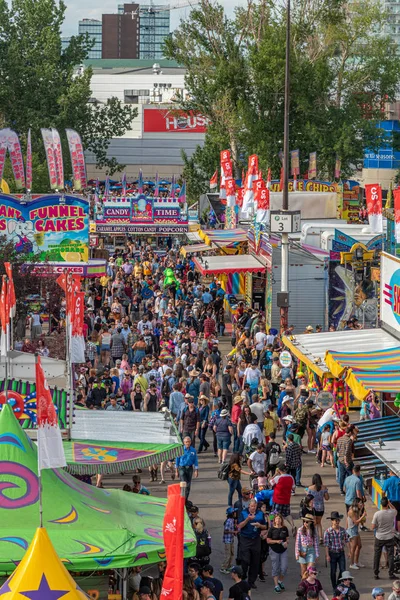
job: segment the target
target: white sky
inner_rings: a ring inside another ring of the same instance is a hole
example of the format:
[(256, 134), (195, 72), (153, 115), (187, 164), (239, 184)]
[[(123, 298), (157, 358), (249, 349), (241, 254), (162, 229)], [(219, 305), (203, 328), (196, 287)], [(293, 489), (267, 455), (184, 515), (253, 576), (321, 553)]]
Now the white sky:
[[(101, 19), (101, 14), (116, 13), (118, 4), (124, 3), (124, 0), (83, 0), (65, 0), (67, 8), (66, 13), (66, 18), (64, 23), (62, 32), (64, 36), (70, 36), (78, 33), (78, 21), (84, 18)], [(175, 29), (179, 23), (180, 19), (187, 17), (190, 12), (190, 7), (170, 11), (171, 13), (171, 30)], [(247, 0), (219, 0), (226, 10), (227, 14), (232, 14), (233, 10), (235, 6), (242, 6), (247, 4)], [(185, 0), (154, 0), (154, 4), (160, 5), (169, 3), (172, 7), (175, 4), (181, 5)], [(125, 0), (127, 4), (130, 0)], [(148, 4), (149, 2), (143, 2)]]

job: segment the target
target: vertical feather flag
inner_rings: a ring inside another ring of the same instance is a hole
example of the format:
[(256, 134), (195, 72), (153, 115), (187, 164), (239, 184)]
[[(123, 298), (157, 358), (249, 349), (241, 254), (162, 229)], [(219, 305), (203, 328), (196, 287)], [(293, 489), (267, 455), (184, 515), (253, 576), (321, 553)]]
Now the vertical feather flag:
[(66, 462), (64, 452), (61, 433), (58, 423), (58, 418), (52, 398), (41, 363), (41, 359), (39, 355), (36, 358), (36, 392), (37, 414), (37, 432), (38, 454), (38, 464), (39, 472), (44, 469), (52, 469), (66, 466)]
[(20, 142), (18, 136), (15, 132), (10, 129), (7, 129), (7, 141), (8, 149), (10, 156), (11, 164), (13, 172), (16, 185), (17, 189), (22, 189), (25, 185), (25, 173), (23, 159)]
[(10, 318), (15, 317), (16, 311), (16, 300), (14, 283), (13, 281), (12, 266), (10, 262), (5, 262), (4, 264), (6, 272), (8, 279), (8, 284), (9, 306), (9, 313)]
[(104, 195), (105, 200), (108, 200), (110, 192), (110, 180), (109, 175), (107, 175), (105, 180), (105, 184)]
[(26, 165), (26, 188), (29, 192), (32, 188), (32, 158), (31, 135), (31, 129), (28, 130), (27, 142)]
[(400, 245), (400, 188), (397, 188), (393, 190), (394, 207), (395, 227), (395, 235), (396, 243)]
[(154, 195), (154, 197), (159, 197), (159, 178), (158, 173), (157, 171), (155, 178)]
[(52, 132), (54, 153), (55, 159), (57, 178), (57, 189), (64, 189), (64, 174), (63, 161), (61, 141), (59, 133), (56, 129), (52, 128), (51, 130)]
[(216, 169), (213, 175), (210, 180), (210, 190), (217, 188), (218, 182), (218, 170)]
[(186, 182), (187, 181), (183, 180), (178, 198), (178, 202), (182, 204), (185, 204), (186, 202)]
[(9, 316), (10, 318), (9, 309), (8, 288), (6, 275), (4, 275), (2, 279), (2, 284), (0, 296), (0, 321), (1, 327), (0, 350), (0, 356), (6, 356), (9, 349)]
[(124, 171), (122, 175), (122, 181), (121, 179), (122, 187), (122, 198), (126, 198), (127, 185), (126, 176), (126, 172)]
[(138, 192), (139, 194), (143, 194), (143, 176), (142, 169), (139, 169), (138, 187)]
[(380, 184), (366, 184), (365, 187), (366, 201), (368, 214), (369, 224), (373, 233), (383, 233), (382, 203), (382, 190)]
[(163, 579), (161, 597), (171, 600), (182, 600), (183, 578), (183, 561), (184, 539), (184, 514), (185, 498), (181, 496), (179, 483), (168, 486), (168, 498), (163, 523), (163, 537), (166, 554), (167, 564)]

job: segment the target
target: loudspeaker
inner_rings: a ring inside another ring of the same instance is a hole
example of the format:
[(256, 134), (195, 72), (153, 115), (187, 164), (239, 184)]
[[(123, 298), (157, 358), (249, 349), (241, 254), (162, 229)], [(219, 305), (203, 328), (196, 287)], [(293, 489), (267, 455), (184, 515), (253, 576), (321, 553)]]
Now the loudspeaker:
[(280, 308), (288, 308), (289, 306), (289, 293), (287, 292), (278, 292), (277, 295), (277, 306)]

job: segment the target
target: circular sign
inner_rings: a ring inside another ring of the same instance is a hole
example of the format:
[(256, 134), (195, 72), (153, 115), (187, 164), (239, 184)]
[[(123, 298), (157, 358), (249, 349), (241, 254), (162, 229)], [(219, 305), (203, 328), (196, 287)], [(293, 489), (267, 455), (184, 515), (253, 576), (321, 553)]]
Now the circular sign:
[(282, 367), (290, 367), (292, 363), (292, 358), (290, 352), (286, 351), (282, 351), (279, 357), (280, 363)]
[(317, 399), (317, 403), (321, 408), (326, 409), (331, 408), (334, 402), (334, 398), (332, 393), (328, 391), (322, 391), (318, 394)]

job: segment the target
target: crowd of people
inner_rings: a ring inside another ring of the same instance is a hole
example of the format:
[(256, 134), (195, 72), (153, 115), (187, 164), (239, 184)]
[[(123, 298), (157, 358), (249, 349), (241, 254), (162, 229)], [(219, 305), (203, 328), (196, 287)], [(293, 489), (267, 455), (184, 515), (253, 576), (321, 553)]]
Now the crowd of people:
[[(273, 591), (278, 594), (284, 592), (291, 544), (299, 568), (298, 599), (333, 598), (340, 600), (357, 600), (359, 596), (353, 575), (363, 568), (361, 532), (367, 530), (366, 492), (359, 465), (354, 462), (354, 445), (358, 432), (357, 424), (351, 422), (345, 406), (336, 403), (327, 410), (318, 405), (315, 390), (293, 357), (290, 366), (281, 366), (280, 355), (284, 349), (278, 331), (267, 329), (262, 312), (250, 309), (241, 301), (228, 331), (224, 306), (225, 293), (218, 279), (203, 283), (190, 256), (182, 259), (178, 248), (157, 252), (150, 245), (127, 241), (126, 249), (110, 257), (105, 276), (90, 283), (87, 290), (85, 322), (86, 362), (75, 370), (76, 407), (87, 410), (169, 412), (183, 441), (183, 452), (174, 463), (165, 462), (148, 468), (151, 481), (161, 485), (178, 478), (186, 483), (186, 505), (197, 539), (196, 556), (186, 563), (184, 597), (188, 600), (208, 599), (222, 600), (223, 583), (213, 575), (211, 538), (206, 526), (207, 519), (192, 502), (195, 491), (191, 480), (198, 477), (203, 454), (213, 455), (220, 480), (227, 486), (226, 514), (221, 526), (221, 538), (225, 551), (219, 570), (233, 579), (228, 598), (244, 600), (259, 583), (267, 581), (266, 566), (269, 556)], [(371, 521), (375, 536), (374, 575), (378, 580), (382, 562), (387, 563), (389, 577), (394, 580), (393, 593), (400, 595), (400, 585), (395, 576), (395, 521), (399, 518), (400, 491), (388, 483), (387, 496)], [(331, 494), (321, 475), (323, 468), (333, 470), (343, 502), (343, 512), (324, 510)], [(132, 592), (142, 600), (159, 598), (160, 586), (149, 580), (141, 581), (139, 569), (131, 574)], [(330, 589), (324, 590), (318, 576), (318, 565), (324, 557), (330, 568)], [(303, 460), (317, 462), (316, 472), (309, 481), (303, 481)], [(125, 486), (126, 492), (149, 493), (136, 472), (132, 486)], [(379, 404), (372, 398), (365, 402), (361, 418)], [(227, 351), (221, 351), (221, 340), (231, 344)], [(376, 587), (374, 599), (384, 592)]]

